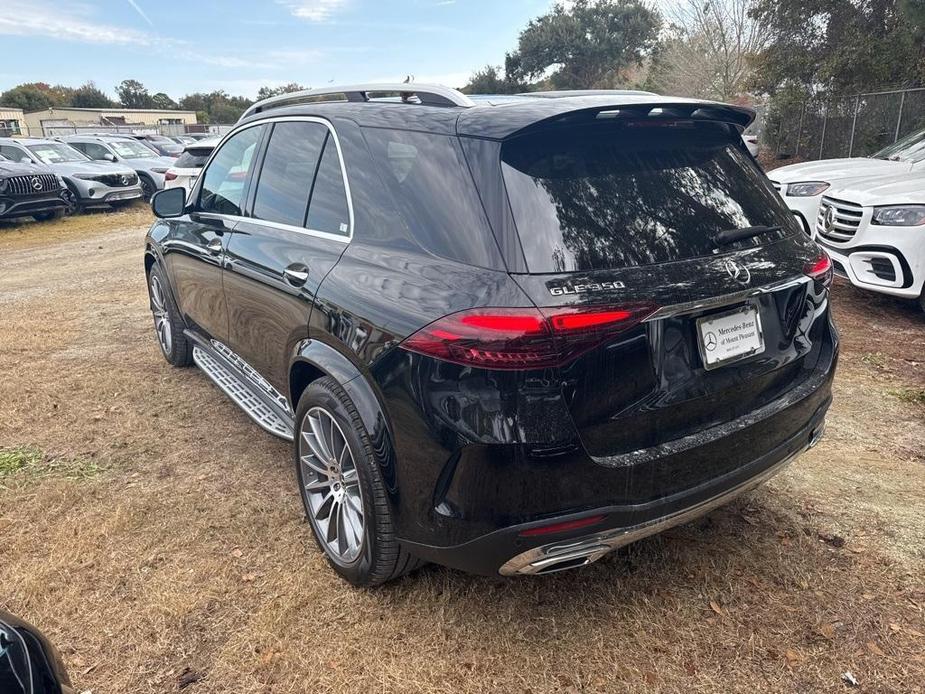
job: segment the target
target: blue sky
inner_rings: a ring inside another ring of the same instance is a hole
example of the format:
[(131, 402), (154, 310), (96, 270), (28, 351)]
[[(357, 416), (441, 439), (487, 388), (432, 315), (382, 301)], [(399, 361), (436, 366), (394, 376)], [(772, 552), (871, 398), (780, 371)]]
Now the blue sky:
[(551, 0), (266, 0), (252, 3), (239, 0), (84, 0), (4, 0), (0, 23), (0, 91), (23, 82), (41, 81), (75, 86), (91, 80), (114, 97), (114, 85), (127, 78), (140, 80), (152, 93), (163, 91), (176, 99), (189, 92), (223, 89), (230, 93), (254, 97), (259, 86), (297, 82), (314, 87), (363, 81), (397, 81), (412, 73), (418, 82), (438, 82), (461, 87), (471, 72), (487, 63), (501, 64), (527, 22), (550, 8)]

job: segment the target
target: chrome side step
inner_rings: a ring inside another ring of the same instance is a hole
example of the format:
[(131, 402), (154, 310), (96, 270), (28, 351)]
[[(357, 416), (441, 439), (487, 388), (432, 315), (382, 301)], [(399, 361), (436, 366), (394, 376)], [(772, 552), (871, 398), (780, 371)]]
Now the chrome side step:
[(271, 434), (290, 441), (294, 438), (294, 419), (285, 397), (278, 392), (249, 365), (226, 346), (219, 342), (207, 343), (198, 336), (186, 330), (185, 334), (193, 341), (193, 359), (197, 366), (234, 402), (260, 426)]

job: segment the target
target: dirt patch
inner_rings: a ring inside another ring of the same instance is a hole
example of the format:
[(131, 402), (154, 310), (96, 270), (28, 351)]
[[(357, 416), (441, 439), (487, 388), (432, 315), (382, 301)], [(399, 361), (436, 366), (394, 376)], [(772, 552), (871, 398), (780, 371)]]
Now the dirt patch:
[[(0, 231), (0, 450), (35, 453), (27, 462), (44, 471), (16, 484), (0, 484), (0, 605), (40, 625), (60, 648), (79, 690), (149, 692), (430, 691), (844, 691), (848, 671), (864, 691), (923, 691), (925, 664), (925, 408), (892, 393), (925, 386), (921, 361), (925, 316), (908, 306), (837, 285), (833, 301), (842, 336), (842, 354), (826, 439), (769, 485), (696, 523), (637, 544), (585, 570), (535, 579), (478, 578), (432, 566), (375, 592), (349, 589), (328, 569), (304, 521), (286, 445), (259, 430), (195, 369), (176, 370), (164, 363), (153, 338), (141, 266), (145, 209)], [(99, 472), (76, 478), (41, 467), (52, 460), (92, 463)]]

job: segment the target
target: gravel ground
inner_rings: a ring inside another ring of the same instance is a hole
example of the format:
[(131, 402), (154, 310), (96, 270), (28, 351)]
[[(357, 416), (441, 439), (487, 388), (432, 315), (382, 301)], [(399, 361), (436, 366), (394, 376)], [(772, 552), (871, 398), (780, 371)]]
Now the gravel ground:
[(432, 566), (375, 591), (352, 590), (334, 577), (316, 548), (302, 513), (286, 445), (262, 432), (195, 369), (177, 370), (164, 363), (154, 339), (140, 262), (148, 211), (141, 205), (120, 213), (86, 215), (46, 224), (0, 227), (0, 606), (35, 622), (58, 644), (78, 689), (96, 692), (242, 692), (409, 691), (464, 692), (643, 691), (844, 691), (849, 671), (864, 692), (925, 692), (925, 317), (917, 308), (836, 285), (833, 304), (842, 334), (842, 355), (826, 439), (768, 485), (699, 521), (634, 545), (583, 570), (534, 579), (479, 578)]

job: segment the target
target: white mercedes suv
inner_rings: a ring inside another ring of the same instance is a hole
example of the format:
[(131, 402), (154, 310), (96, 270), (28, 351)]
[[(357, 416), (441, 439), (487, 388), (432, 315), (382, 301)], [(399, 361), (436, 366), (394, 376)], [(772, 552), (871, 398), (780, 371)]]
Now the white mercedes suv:
[(829, 188), (856, 180), (868, 182), (872, 180), (912, 172), (925, 171), (925, 130), (919, 130), (868, 157), (861, 157), (821, 160), (789, 165), (772, 170), (768, 174), (769, 179), (782, 196), (789, 209), (797, 215), (807, 233), (811, 233), (823, 195), (828, 195)]
[(857, 287), (898, 297), (918, 300), (925, 309), (923, 286), (925, 279), (925, 170), (874, 180), (864, 179), (829, 188), (822, 197), (815, 225), (815, 239), (829, 254), (833, 261), (836, 274), (847, 278)]

